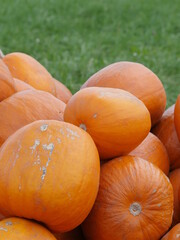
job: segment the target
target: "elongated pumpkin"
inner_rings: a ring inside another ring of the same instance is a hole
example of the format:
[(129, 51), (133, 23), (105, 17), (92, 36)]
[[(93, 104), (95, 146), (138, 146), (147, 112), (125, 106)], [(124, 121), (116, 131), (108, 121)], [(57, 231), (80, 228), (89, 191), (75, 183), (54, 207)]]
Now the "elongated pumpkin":
[(95, 142), (101, 158), (104, 159), (112, 158), (118, 156), (128, 153), (140, 144), (148, 134), (150, 130), (151, 124), (150, 116), (149, 112), (143, 103), (133, 95), (123, 90), (110, 88), (103, 88), (93, 87), (81, 90), (71, 97), (66, 107), (64, 114), (64, 120), (80, 127), (87, 131), (91, 136)]
[(180, 238), (180, 223), (178, 224), (171, 229), (161, 240), (179, 240)]
[(55, 85), (56, 93), (56, 97), (62, 101), (66, 103), (67, 103), (72, 96), (72, 94), (68, 88), (63, 84), (59, 81), (53, 78), (54, 83)]
[(83, 236), (82, 235), (82, 231), (80, 227), (77, 228), (69, 232), (63, 233), (57, 233), (53, 235), (55, 236), (57, 240), (84, 240)]
[(174, 119), (176, 131), (180, 142), (180, 95), (179, 95), (176, 102), (174, 112)]
[(167, 109), (163, 115), (160, 121), (152, 130), (153, 133), (159, 138), (166, 148), (166, 150), (167, 150), (170, 162), (170, 169), (172, 170), (178, 168), (180, 168), (180, 143), (178, 139), (174, 123), (174, 105), (173, 105)]
[(180, 222), (180, 200), (179, 196), (180, 188), (180, 167), (179, 169), (175, 169), (175, 170), (171, 172), (169, 178), (171, 183), (173, 187), (174, 197), (174, 207), (173, 222), (173, 226), (178, 223)]
[(0, 222), (0, 239), (3, 240), (56, 240), (56, 239), (51, 232), (44, 227), (39, 224), (32, 221), (27, 220), (13, 217), (14, 218), (8, 218), (1, 221)]
[(34, 89), (35, 90), (32, 86), (23, 81), (20, 80), (16, 78), (14, 78), (14, 83), (16, 91), (17, 92), (18, 92), (26, 90), (30, 90)]
[(127, 240), (131, 239), (146, 240), (158, 240), (164, 235), (171, 225), (173, 210), (173, 191), (172, 186), (165, 174), (157, 167), (155, 165), (137, 157), (125, 156), (110, 161), (102, 165), (101, 172), (99, 192), (92, 210), (82, 225), (84, 235), (87, 240)]
[(16, 52), (5, 55), (2, 59), (4, 62), (8, 67), (13, 77), (18, 79), (27, 83), (33, 87), (38, 90), (42, 90), (48, 92), (49, 92), (54, 95), (56, 94), (55, 90), (55, 86), (51, 76), (49, 72), (36, 60), (32, 57), (26, 54), (18, 52)]
[(0, 102), (5, 99), (7, 98), (16, 92), (14, 85), (14, 81), (9, 71), (9, 70), (2, 60), (0, 58)]
[(55, 232), (65, 232), (73, 229), (82, 223), (89, 213), (94, 203), (98, 190), (99, 185), (100, 165), (99, 157), (97, 149), (91, 137), (83, 130), (71, 124), (53, 120), (40, 120), (25, 126), (17, 131), (11, 136), (7, 140), (1, 148), (0, 153), (0, 212), (5, 216), (18, 216), (30, 219), (34, 219), (47, 225), (49, 229)]
[(106, 67), (102, 69), (89, 78), (84, 84), (81, 88), (97, 86), (98, 87), (103, 87), (116, 88), (123, 89), (130, 92), (143, 101), (149, 111), (151, 115), (152, 125), (153, 125), (159, 121), (165, 109), (166, 105), (166, 94), (163, 86), (161, 82), (157, 76), (149, 69), (143, 65), (138, 63), (130, 62), (117, 62)]
[(129, 155), (140, 157), (156, 165), (157, 166), (167, 175), (169, 174), (169, 160), (168, 156), (167, 151), (163, 144), (156, 136), (151, 133), (148, 134), (148, 135), (140, 145), (131, 152), (130, 151)]
[(53, 119), (63, 121), (63, 115), (65, 107), (65, 103), (59, 100), (49, 93), (43, 91), (33, 90), (27, 90), (25, 91), (19, 92), (6, 99), (0, 103), (0, 147), (4, 141), (11, 135), (20, 128), (34, 121), (44, 119)]

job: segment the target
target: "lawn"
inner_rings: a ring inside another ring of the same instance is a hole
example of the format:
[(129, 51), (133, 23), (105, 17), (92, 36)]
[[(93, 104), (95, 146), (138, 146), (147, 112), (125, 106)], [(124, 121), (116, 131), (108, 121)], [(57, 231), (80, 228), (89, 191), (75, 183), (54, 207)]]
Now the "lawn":
[(85, 0), (8, 0), (0, 0), (0, 47), (5, 54), (10, 52), (19, 51), (24, 52), (31, 55), (41, 62), (49, 71), (55, 77), (67, 85), (73, 93), (79, 89), (82, 83), (86, 81), (94, 72), (113, 62), (125, 60), (143, 63), (157, 74), (163, 83), (167, 93), (168, 99), (168, 106), (174, 102), (180, 90), (180, 21), (179, 0), (170, 1), (168, 0), (152, 0), (148, 1), (144, 0), (93, 0), (89, 1)]

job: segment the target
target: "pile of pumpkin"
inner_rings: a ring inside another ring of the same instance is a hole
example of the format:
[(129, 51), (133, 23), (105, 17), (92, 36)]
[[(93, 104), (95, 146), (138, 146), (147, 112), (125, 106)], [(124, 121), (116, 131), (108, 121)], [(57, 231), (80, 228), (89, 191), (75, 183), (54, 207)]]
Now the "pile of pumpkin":
[(136, 240), (180, 239), (180, 95), (175, 104), (165, 111), (166, 105), (166, 93), (160, 80), (153, 72), (141, 64), (128, 62), (119, 62), (108, 66), (91, 76), (76, 94), (72, 95), (68, 89), (61, 83), (53, 78), (49, 72), (38, 62), (32, 57), (22, 53), (12, 53), (5, 56), (1, 53), (0, 66), (0, 210), (0, 240), (16, 239), (77, 240)]

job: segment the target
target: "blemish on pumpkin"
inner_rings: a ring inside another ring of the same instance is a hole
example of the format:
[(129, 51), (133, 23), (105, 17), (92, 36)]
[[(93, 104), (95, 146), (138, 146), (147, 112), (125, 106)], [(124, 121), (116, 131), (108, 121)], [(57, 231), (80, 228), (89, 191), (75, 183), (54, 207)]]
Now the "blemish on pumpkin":
[(44, 180), (47, 170), (46, 167), (43, 166), (42, 169), (43, 173), (41, 177), (42, 180)]
[(130, 213), (134, 216), (137, 216), (141, 213), (142, 209), (140, 204), (136, 202), (134, 202), (134, 203), (130, 205), (129, 209)]
[(0, 231), (4, 231), (7, 232), (8, 230), (6, 228), (0, 227)]
[(61, 143), (61, 139), (59, 138), (57, 138), (58, 143), (60, 144)]
[(44, 150), (50, 150), (52, 152), (54, 148), (54, 144), (52, 143), (48, 144), (47, 146), (47, 144), (43, 144), (42, 146)]
[(64, 132), (62, 128), (61, 127), (60, 132), (63, 136), (64, 134)]
[(11, 221), (7, 221), (9, 222), (6, 222), (7, 227), (8, 226), (12, 226), (13, 225)]
[(45, 124), (41, 126), (40, 129), (42, 132), (46, 131), (48, 127), (48, 124)]
[(96, 118), (97, 117), (97, 113), (96, 112), (93, 116), (93, 118)]
[(36, 139), (34, 145), (29, 148), (32, 149), (32, 153), (34, 149), (35, 150), (38, 145), (40, 145), (40, 140)]
[(155, 188), (152, 193), (156, 193), (157, 191)]
[(159, 207), (161, 207), (162, 204), (160, 203), (156, 205)]
[(178, 234), (180, 233), (176, 234), (176, 238), (180, 238), (180, 234)]
[(69, 134), (71, 134), (71, 136), (78, 137), (79, 138), (80, 137), (77, 132), (72, 130), (73, 129), (67, 128), (66, 129)]
[(79, 127), (86, 131), (87, 129), (86, 125), (84, 124), (80, 124)]

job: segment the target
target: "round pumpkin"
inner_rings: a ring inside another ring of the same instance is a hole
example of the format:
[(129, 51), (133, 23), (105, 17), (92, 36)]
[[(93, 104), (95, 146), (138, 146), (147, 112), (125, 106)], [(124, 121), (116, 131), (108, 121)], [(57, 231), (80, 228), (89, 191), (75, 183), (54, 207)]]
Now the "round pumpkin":
[(4, 62), (8, 67), (13, 77), (18, 79), (27, 83), (36, 89), (41, 90), (48, 92), (49, 92), (54, 95), (56, 94), (55, 90), (55, 86), (51, 76), (49, 72), (36, 60), (32, 57), (26, 54), (18, 52), (14, 52), (16, 53), (11, 53), (4, 56), (3, 59)]
[(174, 119), (176, 130), (179, 140), (180, 142), (180, 95), (179, 95), (176, 102), (174, 113)]
[(1, 148), (0, 153), (0, 211), (5, 217), (14, 216), (22, 217), (30, 219), (34, 219), (47, 225), (53, 232), (64, 232), (72, 230), (80, 224), (86, 218), (94, 203), (98, 190), (99, 183), (100, 165), (99, 157), (97, 149), (91, 137), (83, 130), (71, 124), (53, 120), (40, 120), (25, 126), (17, 131), (11, 136), (7, 140)]
[(13, 217), (14, 218), (3, 219), (5, 220), (0, 221), (0, 239), (3, 240), (30, 240), (34, 239), (41, 240), (56, 240), (56, 239), (50, 231), (49, 231), (44, 227), (39, 224), (32, 221), (27, 220)]
[(180, 223), (178, 224), (171, 229), (161, 240), (179, 240), (180, 236)]
[(149, 112), (143, 103), (133, 95), (123, 90), (110, 88), (105, 88), (93, 87), (81, 90), (71, 97), (65, 109), (64, 116), (64, 120), (80, 127), (87, 131), (90, 134), (97, 146), (101, 159), (107, 159), (126, 154), (138, 146), (148, 134), (150, 130), (151, 124), (150, 116)]
[(173, 210), (173, 191), (172, 186), (164, 173), (157, 167), (153, 164), (140, 158), (131, 156), (123, 156), (103, 164), (101, 168), (100, 185), (98, 195), (92, 210), (82, 225), (84, 235), (87, 240), (127, 240), (132, 239), (145, 240), (159, 240), (162, 235), (168, 230), (171, 225)]
[(4, 141), (12, 134), (17, 130), (22, 127), (32, 122), (37, 120), (46, 119), (63, 120), (63, 115), (65, 107), (65, 103), (59, 100), (49, 93), (43, 91), (33, 90), (28, 90), (19, 92), (6, 99), (0, 103), (0, 147)]
[(148, 134), (148, 135), (140, 145), (131, 152), (128, 154), (130, 155), (139, 157), (152, 163), (159, 167), (167, 176), (169, 172), (169, 160), (168, 155), (166, 149), (162, 143), (156, 136), (151, 133)]
[(9, 71), (9, 70), (2, 60), (0, 58), (0, 102), (5, 99), (7, 98), (16, 92), (15, 90), (14, 83), (13, 79)]
[(82, 235), (82, 231), (80, 227), (77, 228), (69, 232), (63, 233), (55, 233), (54, 236), (55, 236), (57, 240), (84, 240), (83, 236)]
[(171, 183), (173, 187), (174, 197), (174, 209), (173, 222), (173, 226), (178, 223), (180, 222), (180, 200), (179, 196), (180, 188), (180, 167), (179, 169), (175, 169), (175, 170), (171, 172), (169, 178)]
[(161, 82), (157, 76), (149, 69), (143, 65), (139, 63), (129, 62), (118, 62), (110, 65), (102, 69), (89, 78), (84, 84), (81, 88), (97, 86), (98, 87), (102, 87), (119, 88), (128, 91), (143, 101), (149, 111), (151, 115), (152, 125), (153, 125), (159, 121), (165, 109), (166, 105), (166, 94), (163, 86)]
[(63, 84), (59, 81), (53, 78), (54, 83), (55, 85), (56, 93), (56, 97), (62, 101), (66, 103), (67, 103), (72, 96), (72, 94), (68, 88)]
[(152, 130), (153, 133), (159, 138), (166, 148), (169, 157), (170, 163), (170, 169), (172, 170), (178, 168), (180, 168), (180, 143), (178, 139), (174, 123), (174, 105), (173, 105), (167, 109), (163, 115), (160, 121)]
[(31, 90), (29, 89), (33, 90), (32, 89), (36, 90), (34, 88), (25, 82), (20, 80), (16, 78), (14, 78), (14, 83), (16, 91), (17, 92), (23, 91), (26, 90)]

